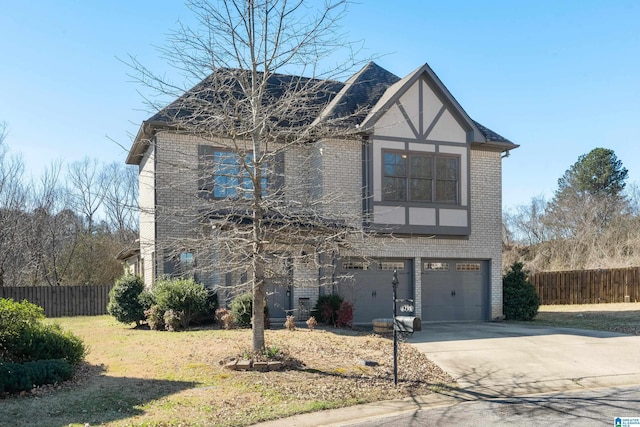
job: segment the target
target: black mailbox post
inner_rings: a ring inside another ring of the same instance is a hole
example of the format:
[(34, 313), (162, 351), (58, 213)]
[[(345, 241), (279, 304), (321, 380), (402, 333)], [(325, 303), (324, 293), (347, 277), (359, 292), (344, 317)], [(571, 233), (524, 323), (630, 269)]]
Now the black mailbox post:
[(398, 282), (397, 271), (398, 270), (394, 269), (392, 281), (393, 293), (393, 317), (394, 321), (393, 334), (393, 365), (394, 385), (397, 385), (397, 329), (395, 325), (396, 321), (396, 310), (397, 290)]
[(397, 316), (397, 304), (402, 302), (401, 311), (404, 312), (415, 312), (414, 301), (410, 299), (397, 299), (397, 288), (399, 283), (397, 275), (397, 270), (394, 269), (392, 283), (393, 291), (393, 361), (394, 385), (397, 385), (397, 351), (398, 347), (397, 342), (397, 333), (411, 333), (421, 330), (421, 319), (414, 316)]

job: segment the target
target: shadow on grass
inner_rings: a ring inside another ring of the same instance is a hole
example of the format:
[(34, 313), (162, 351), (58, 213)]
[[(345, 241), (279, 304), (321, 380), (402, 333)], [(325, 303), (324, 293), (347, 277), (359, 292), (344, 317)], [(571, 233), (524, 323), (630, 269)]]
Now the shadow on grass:
[(144, 406), (149, 403), (197, 386), (194, 382), (164, 380), (130, 377), (116, 377), (100, 374), (103, 368), (95, 366), (88, 366), (89, 378), (82, 379), (80, 384), (64, 385), (59, 389), (32, 396), (12, 396), (4, 399), (0, 405), (0, 426), (47, 426), (54, 427), (72, 424), (87, 425), (97, 425), (124, 419), (145, 413)]

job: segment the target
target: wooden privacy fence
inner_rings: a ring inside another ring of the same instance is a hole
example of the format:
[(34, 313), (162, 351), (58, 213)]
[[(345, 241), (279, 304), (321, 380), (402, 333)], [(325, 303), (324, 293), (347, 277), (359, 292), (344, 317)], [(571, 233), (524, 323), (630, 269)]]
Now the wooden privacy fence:
[(640, 302), (640, 267), (615, 269), (548, 272), (537, 273), (529, 277), (536, 289), (542, 304), (585, 304), (625, 302), (625, 296), (629, 302)]
[(89, 316), (107, 314), (106, 308), (108, 301), (108, 294), (113, 285), (92, 285), (90, 286), (37, 286), (15, 287), (0, 287), (0, 298), (10, 298), (16, 301), (26, 300), (42, 307), (47, 317), (79, 316)]

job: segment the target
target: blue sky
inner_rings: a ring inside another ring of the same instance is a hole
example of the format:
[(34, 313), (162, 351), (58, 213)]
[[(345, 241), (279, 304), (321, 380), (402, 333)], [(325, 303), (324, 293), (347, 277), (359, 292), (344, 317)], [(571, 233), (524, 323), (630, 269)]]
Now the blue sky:
[[(521, 146), (503, 161), (503, 205), (508, 208), (528, 203), (535, 195), (552, 196), (560, 176), (582, 155), (597, 147), (612, 148), (629, 171), (629, 183), (640, 183), (640, 156), (637, 151), (640, 131), (640, 0), (452, 1), (448, 2), (365, 0), (353, 5), (342, 26), (352, 40), (363, 40), (365, 49), (361, 57), (373, 56), (378, 64), (401, 77), (427, 62), (471, 117)], [(107, 161), (124, 161), (129, 144), (141, 121), (149, 116), (137, 91), (141, 88), (127, 76), (127, 67), (120, 60), (131, 54), (159, 73), (171, 72), (153, 46), (161, 46), (178, 19), (189, 22), (189, 14), (179, 1), (101, 1), (77, 0), (43, 1), (5, 1), (0, 16), (0, 120), (9, 123), (7, 143), (13, 152), (21, 152), (30, 173), (36, 176), (53, 161), (60, 159), (70, 162), (88, 156)]]

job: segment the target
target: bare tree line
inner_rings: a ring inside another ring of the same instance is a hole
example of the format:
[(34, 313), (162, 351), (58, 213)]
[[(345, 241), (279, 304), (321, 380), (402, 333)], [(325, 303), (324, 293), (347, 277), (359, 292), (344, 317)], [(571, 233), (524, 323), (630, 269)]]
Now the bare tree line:
[(503, 267), (509, 266), (516, 261), (522, 261), (531, 272), (627, 267), (640, 265), (640, 190), (637, 185), (625, 186), (627, 172), (611, 150), (597, 149), (582, 157), (559, 180), (559, 187), (552, 200), (546, 200), (542, 197), (534, 197), (528, 204), (519, 206), (515, 210), (503, 213)]
[(66, 164), (60, 161), (52, 163), (37, 180), (26, 177), (24, 161), (20, 156), (10, 152), (4, 142), (8, 134), (6, 123), (0, 126), (0, 286), (95, 284), (109, 284), (122, 274), (122, 266), (115, 256), (122, 250), (133, 243), (137, 236), (137, 170), (116, 162), (107, 164), (88, 158)]

